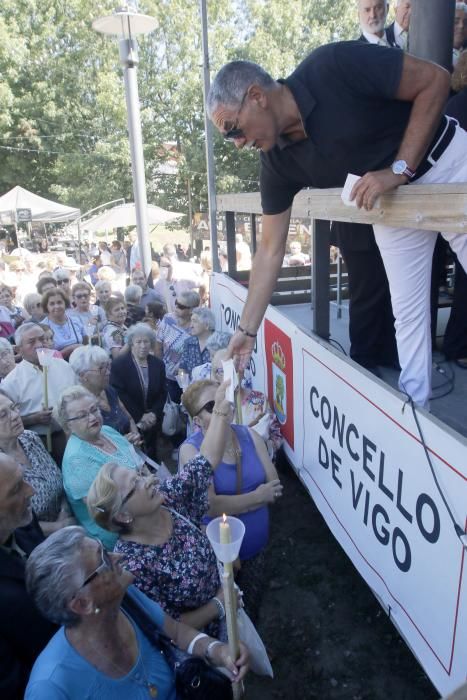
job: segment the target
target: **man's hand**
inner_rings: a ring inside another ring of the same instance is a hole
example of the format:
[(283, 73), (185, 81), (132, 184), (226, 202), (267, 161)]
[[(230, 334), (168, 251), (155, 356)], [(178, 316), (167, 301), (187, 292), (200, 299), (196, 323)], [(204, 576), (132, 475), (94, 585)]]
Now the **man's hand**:
[(254, 349), (256, 339), (252, 338), (237, 330), (233, 335), (227, 348), (228, 358), (233, 358), (236, 367), (238, 371), (243, 371), (248, 367), (252, 353)]
[(30, 415), (31, 420), (33, 424), (49, 425), (51, 422), (53, 409), (51, 408), (41, 410)]
[(408, 183), (408, 177), (404, 175), (395, 175), (389, 167), (383, 170), (367, 173), (355, 183), (350, 195), (350, 200), (355, 200), (358, 208), (363, 208), (368, 211), (373, 208), (377, 200), (381, 195), (394, 189), (400, 185)]

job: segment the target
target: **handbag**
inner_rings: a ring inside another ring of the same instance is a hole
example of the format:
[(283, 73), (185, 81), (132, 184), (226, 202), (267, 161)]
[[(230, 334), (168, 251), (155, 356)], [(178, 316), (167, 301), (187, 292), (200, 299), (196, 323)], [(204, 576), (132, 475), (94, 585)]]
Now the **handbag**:
[(181, 432), (184, 427), (184, 422), (181, 416), (179, 405), (172, 401), (168, 394), (167, 397), (163, 412), (162, 429), (163, 434), (170, 437)]
[(162, 633), (148, 614), (128, 592), (122, 601), (122, 607), (137, 625), (154, 647), (163, 653), (168, 664), (174, 673), (177, 697), (183, 700), (233, 700), (233, 693), (231, 681), (227, 676), (211, 666), (200, 657), (194, 657), (176, 647), (168, 637)]

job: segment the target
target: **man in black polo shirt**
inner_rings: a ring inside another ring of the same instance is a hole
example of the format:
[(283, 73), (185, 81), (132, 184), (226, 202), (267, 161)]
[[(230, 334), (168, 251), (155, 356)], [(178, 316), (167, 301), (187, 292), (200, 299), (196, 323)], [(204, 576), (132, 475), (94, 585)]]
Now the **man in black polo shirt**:
[[(321, 47), (308, 56), (285, 81), (275, 81), (257, 65), (243, 60), (227, 64), (214, 79), (208, 98), (208, 113), (219, 131), (239, 148), (250, 147), (261, 151), (261, 190), (263, 213), (263, 234), (250, 277), (249, 292), (238, 329), (230, 344), (231, 352), (247, 360), (253, 349), (255, 335), (271, 296), (284, 255), (292, 202), (296, 193), (305, 186), (322, 188), (343, 186), (348, 172), (362, 176), (351, 192), (358, 206), (370, 210), (380, 195), (415, 179), (421, 183), (467, 181), (467, 133), (441, 116), (449, 89), (449, 74), (437, 65), (417, 59), (402, 52), (358, 42), (341, 42)], [(378, 225), (373, 228), (389, 279), (401, 368), (400, 387), (420, 405), (428, 406), (431, 391), (430, 293), (429, 284), (432, 255), (436, 233), (407, 229), (393, 229)], [(455, 251), (463, 267), (467, 268), (467, 235), (443, 234)]]

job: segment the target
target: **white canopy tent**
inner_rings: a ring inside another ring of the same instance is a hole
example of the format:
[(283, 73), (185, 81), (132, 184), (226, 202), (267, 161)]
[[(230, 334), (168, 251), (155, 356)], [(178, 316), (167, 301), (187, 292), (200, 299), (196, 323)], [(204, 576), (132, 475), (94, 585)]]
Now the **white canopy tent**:
[[(136, 226), (136, 211), (134, 203), (127, 203), (112, 208), (105, 211), (88, 220), (81, 223), (82, 229), (90, 233), (93, 233), (100, 230), (108, 230), (120, 227)], [(152, 226), (173, 221), (183, 216), (183, 214), (170, 212), (154, 205), (148, 205), (147, 210), (148, 224)]]
[(63, 205), (39, 196), (19, 186), (16, 186), (8, 192), (0, 197), (0, 214), (7, 214), (11, 212), (14, 221), (17, 209), (31, 209), (32, 222), (39, 222), (50, 223), (70, 221), (78, 217), (80, 213), (79, 209), (74, 208)]

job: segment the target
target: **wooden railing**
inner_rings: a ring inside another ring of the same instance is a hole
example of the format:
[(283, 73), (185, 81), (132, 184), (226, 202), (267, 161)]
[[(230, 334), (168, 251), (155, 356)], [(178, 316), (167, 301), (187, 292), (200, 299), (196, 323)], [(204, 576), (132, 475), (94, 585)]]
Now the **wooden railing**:
[[(379, 207), (369, 212), (344, 205), (341, 199), (341, 189), (306, 189), (297, 194), (292, 207), (292, 217), (304, 219), (312, 229), (311, 295), (314, 310), (313, 317), (313, 331), (325, 339), (329, 338), (329, 304), (330, 298), (329, 269), (330, 221), (337, 221), (372, 224), (377, 223), (395, 227), (417, 228), (424, 230), (460, 233), (467, 233), (467, 183), (460, 184), (420, 185), (401, 186), (393, 193), (381, 196)], [(235, 213), (250, 214), (251, 226), (252, 252), (257, 252), (257, 216), (262, 214), (259, 193), (220, 194), (217, 198), (217, 210), (225, 213), (226, 223), (229, 274), (236, 277), (235, 228)]]

